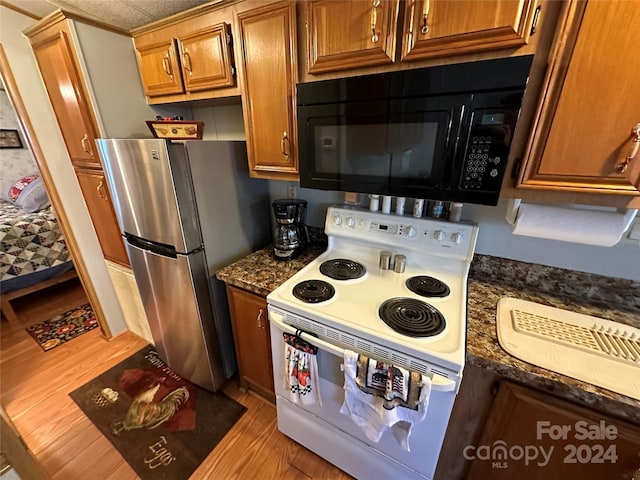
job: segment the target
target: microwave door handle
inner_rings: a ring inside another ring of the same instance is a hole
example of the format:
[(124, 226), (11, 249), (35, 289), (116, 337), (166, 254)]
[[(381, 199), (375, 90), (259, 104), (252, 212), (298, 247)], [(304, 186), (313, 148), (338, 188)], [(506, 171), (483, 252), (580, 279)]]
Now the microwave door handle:
[(446, 152), (447, 158), (447, 170), (444, 178), (448, 178), (452, 181), (455, 180), (454, 175), (458, 168), (457, 160), (458, 154), (460, 137), (466, 108), (465, 104), (454, 106), (452, 117), (448, 139)]
[[(293, 334), (297, 334), (301, 338), (311, 343), (320, 349), (344, 359), (344, 349), (320, 339), (305, 332), (285, 324), (282, 320), (282, 315), (272, 310), (269, 310), (269, 319), (279, 330)], [(455, 390), (457, 386), (456, 382), (437, 374), (429, 374), (432, 380), (431, 391), (447, 392)]]

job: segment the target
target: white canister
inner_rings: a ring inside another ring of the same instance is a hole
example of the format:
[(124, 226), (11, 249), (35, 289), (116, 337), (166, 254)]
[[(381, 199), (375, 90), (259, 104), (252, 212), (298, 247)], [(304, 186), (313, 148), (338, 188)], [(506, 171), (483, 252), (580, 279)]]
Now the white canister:
[(404, 215), (404, 213), (406, 198), (404, 197), (396, 197), (395, 213), (398, 215)]
[(391, 196), (384, 195), (382, 201), (382, 213), (387, 214), (389, 214), (391, 210)]
[(424, 199), (415, 199), (414, 203), (413, 212), (413, 216), (416, 217), (422, 217), (424, 205)]
[(370, 211), (375, 212), (379, 210), (379, 195), (369, 195), (370, 203), (369, 207)]

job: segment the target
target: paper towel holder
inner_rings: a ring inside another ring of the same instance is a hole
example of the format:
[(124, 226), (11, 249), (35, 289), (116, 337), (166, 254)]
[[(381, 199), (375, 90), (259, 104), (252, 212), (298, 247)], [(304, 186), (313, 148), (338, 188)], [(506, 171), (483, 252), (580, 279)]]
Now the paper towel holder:
[[(513, 199), (508, 199), (506, 212), (505, 217), (508, 223), (513, 226), (516, 222), (518, 216), (519, 210), (522, 200), (515, 198), (511, 198)], [(622, 208), (617, 211), (625, 214), (624, 223), (629, 226), (636, 215), (639, 209), (626, 209)]]
[(508, 200), (505, 218), (510, 225), (514, 225), (516, 221), (518, 213), (519, 208), (521, 203), (521, 199), (512, 198)]

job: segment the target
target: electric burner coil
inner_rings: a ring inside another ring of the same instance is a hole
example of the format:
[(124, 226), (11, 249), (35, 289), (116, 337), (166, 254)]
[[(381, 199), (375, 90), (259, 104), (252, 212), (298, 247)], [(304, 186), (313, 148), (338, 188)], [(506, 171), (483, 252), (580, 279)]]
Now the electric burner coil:
[(320, 303), (330, 299), (335, 295), (335, 290), (332, 285), (325, 281), (312, 279), (301, 282), (297, 284), (293, 287), (293, 295), (300, 300), (306, 303)]
[(446, 324), (445, 319), (441, 312), (431, 305), (418, 299), (408, 298), (394, 298), (386, 301), (380, 306), (378, 312), (381, 320), (396, 332), (413, 337), (428, 337), (440, 334), (444, 329)]
[(339, 258), (341, 259), (334, 259), (328, 260), (322, 263), (319, 268), (320, 272), (330, 278), (337, 280), (348, 280), (360, 278), (366, 273), (366, 268), (361, 264), (355, 261)]

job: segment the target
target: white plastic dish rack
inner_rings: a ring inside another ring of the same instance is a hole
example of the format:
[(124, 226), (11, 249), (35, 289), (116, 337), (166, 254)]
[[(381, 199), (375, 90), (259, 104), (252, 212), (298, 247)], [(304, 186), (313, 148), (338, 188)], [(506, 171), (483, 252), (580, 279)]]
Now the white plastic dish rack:
[(640, 329), (603, 319), (513, 298), (503, 297), (498, 301), (497, 330), (499, 343), (510, 354), (524, 361), (613, 391), (640, 400)]

